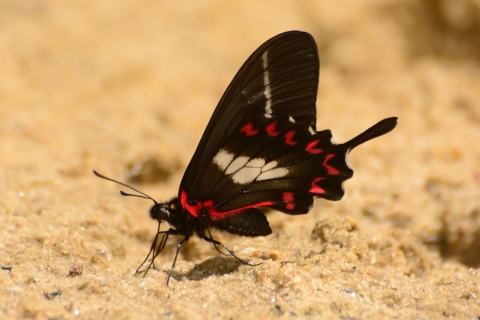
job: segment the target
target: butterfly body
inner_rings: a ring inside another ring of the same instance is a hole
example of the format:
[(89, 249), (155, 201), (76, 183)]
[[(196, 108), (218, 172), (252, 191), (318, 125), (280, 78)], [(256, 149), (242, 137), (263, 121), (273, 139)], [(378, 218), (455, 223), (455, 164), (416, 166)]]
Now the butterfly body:
[[(222, 247), (238, 260), (246, 264), (221, 243), (212, 238), (212, 229), (243, 236), (265, 236), (272, 232), (265, 216), (258, 208), (264, 207), (295, 215), (308, 213), (316, 198), (338, 201), (344, 196), (343, 182), (353, 176), (353, 171), (346, 162), (346, 158), (352, 149), (365, 142), (389, 132), (396, 126), (397, 118), (384, 119), (346, 143), (333, 144), (330, 130), (316, 131), (316, 101), (319, 77), (319, 57), (314, 39), (309, 33), (292, 31), (277, 35), (260, 46), (246, 61), (232, 81), (218, 104), (182, 179), (177, 197), (167, 203), (159, 203), (142, 193), (143, 197), (153, 200), (155, 204), (150, 211), (151, 217), (159, 222), (159, 229), (144, 264), (151, 254), (151, 262), (148, 270), (163, 249), (170, 234), (185, 236), (178, 245), (173, 265), (170, 271), (169, 279), (181, 246), (194, 234), (207, 241)], [(167, 231), (160, 231), (160, 224), (165, 221), (171, 226)], [(97, 173), (99, 177), (109, 179)]]

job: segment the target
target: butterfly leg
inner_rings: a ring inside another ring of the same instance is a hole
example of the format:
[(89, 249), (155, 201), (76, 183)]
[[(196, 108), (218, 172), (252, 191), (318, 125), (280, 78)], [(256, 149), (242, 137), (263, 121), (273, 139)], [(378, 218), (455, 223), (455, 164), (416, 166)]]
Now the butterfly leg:
[[(157, 246), (158, 237), (160, 233), (160, 222), (158, 225), (157, 233), (152, 243), (150, 250), (145, 259), (142, 263), (137, 269), (135, 273), (138, 273), (140, 268), (143, 266), (148, 259), (151, 253), (153, 258), (153, 254), (155, 250), (155, 249)], [(153, 266), (155, 270), (155, 266), (153, 264)]]
[[(224, 253), (220, 251), (220, 250), (217, 246), (217, 244), (213, 243), (214, 246), (217, 251), (221, 254), (225, 256), (226, 256), (228, 255)], [(210, 238), (213, 238), (211, 233), (210, 230), (207, 229), (207, 231), (209, 235)]]
[[(139, 270), (144, 264), (148, 259), (148, 258), (152, 253), (152, 257), (148, 266), (145, 271), (143, 276), (145, 277), (145, 276), (149, 269), (153, 267), (156, 271), (156, 268), (154, 264), (154, 260), (163, 249), (168, 238), (169, 234), (166, 232), (159, 232), (157, 235), (155, 240), (149, 253), (142, 264), (139, 267), (136, 272), (137, 274)], [(157, 243), (158, 235), (162, 233), (163, 233), (163, 235), (159, 245), (157, 247)]]
[[(154, 263), (154, 261), (164, 248), (168, 239), (169, 235), (182, 234), (182, 232), (178, 232), (180, 231), (174, 229), (170, 229), (166, 231), (160, 231), (160, 223), (156, 235), (152, 243), (151, 248), (148, 254), (145, 259), (142, 263), (137, 269), (135, 273), (138, 273), (140, 269), (145, 263), (151, 255), (152, 256), (151, 261), (144, 273), (144, 277), (150, 268), (156, 269)], [(158, 239), (160, 234), (163, 234), (162, 238), (158, 244)]]
[[(189, 240), (189, 236), (187, 236), (179, 243), (178, 243), (176, 252), (174, 260), (170, 271), (168, 275), (167, 281), (167, 285), (168, 287), (169, 280), (171, 276), (176, 263), (177, 258), (181, 247)], [(177, 231), (176, 229), (175, 231)]]
[(163, 250), (165, 246), (169, 236), (171, 233), (167, 231), (168, 232), (159, 232), (164, 234), (163, 235), (159, 245), (154, 247), (156, 248), (155, 249), (152, 255), (152, 258), (150, 263), (144, 275), (144, 277), (146, 273), (152, 266), (155, 271), (156, 269), (154, 262), (156, 258)]
[(221, 246), (222, 247), (232, 256), (237, 260), (242, 263), (246, 265), (253, 266), (257, 266), (262, 264), (263, 263), (255, 264), (251, 264), (247, 262), (244, 261), (235, 255), (233, 251), (228, 248), (220, 242), (211, 238), (206, 237), (208, 236), (203, 235), (202, 238), (208, 242), (212, 243), (212, 244)]

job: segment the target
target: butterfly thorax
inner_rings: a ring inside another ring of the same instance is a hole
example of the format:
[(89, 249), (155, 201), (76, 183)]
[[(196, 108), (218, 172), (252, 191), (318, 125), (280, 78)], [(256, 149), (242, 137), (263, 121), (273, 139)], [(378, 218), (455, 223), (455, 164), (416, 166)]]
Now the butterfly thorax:
[(184, 236), (190, 236), (194, 233), (197, 233), (201, 238), (205, 233), (205, 231), (208, 227), (208, 221), (204, 221), (209, 218), (205, 211), (197, 217), (192, 216), (189, 212), (182, 207), (178, 198), (175, 198), (168, 202), (156, 204), (151, 208), (150, 213), (151, 218), (160, 222), (165, 221), (174, 229), (181, 232)]

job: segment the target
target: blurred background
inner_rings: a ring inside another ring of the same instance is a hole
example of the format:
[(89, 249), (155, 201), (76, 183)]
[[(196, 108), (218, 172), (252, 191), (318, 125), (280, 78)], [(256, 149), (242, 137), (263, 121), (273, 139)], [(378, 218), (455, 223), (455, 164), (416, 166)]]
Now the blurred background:
[[(159, 201), (165, 201), (176, 195), (183, 172), (220, 97), (241, 65), (258, 46), (276, 34), (294, 29), (310, 32), (317, 41), (321, 62), (317, 129), (332, 129), (335, 142), (346, 141), (385, 117), (399, 116), (399, 125), (393, 132), (355, 150), (349, 159), (356, 176), (345, 184), (346, 196), (339, 204), (318, 201), (312, 213), (301, 219), (280, 214), (268, 216), (275, 231), (298, 228), (309, 234), (315, 222), (326, 217), (354, 217), (364, 235), (383, 233), (387, 238), (393, 230), (406, 234), (441, 262), (450, 261), (466, 268), (480, 266), (480, 80), (480, 0), (447, 0), (233, 1), (58, 1), (1, 0), (0, 8), (0, 209), (2, 265), (32, 270), (31, 259), (46, 259), (57, 265), (55, 273), (78, 260), (98, 271), (108, 266), (130, 268), (143, 260), (156, 227), (146, 214), (150, 205), (140, 200), (119, 198), (117, 186), (95, 178), (92, 169), (141, 189)], [(182, 254), (182, 259), (193, 261), (216, 254), (213, 249), (193, 241)], [(406, 273), (420, 275), (429, 269), (431, 258), (418, 258), (416, 264), (404, 263)]]

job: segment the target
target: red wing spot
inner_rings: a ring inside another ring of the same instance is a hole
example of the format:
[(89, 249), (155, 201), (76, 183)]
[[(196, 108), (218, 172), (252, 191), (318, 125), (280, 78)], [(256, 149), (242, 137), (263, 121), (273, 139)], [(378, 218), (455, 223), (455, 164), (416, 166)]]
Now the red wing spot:
[(205, 201), (202, 203), (203, 207), (209, 209), (213, 207), (213, 202), (212, 200), (209, 200)]
[(216, 209), (214, 209), (214, 201), (210, 200), (195, 202), (195, 204), (190, 204), (188, 200), (187, 192), (182, 190), (181, 195), (181, 199), (180, 199), (182, 207), (186, 210), (193, 216), (197, 218), (201, 213), (202, 209), (209, 209), (209, 212)]
[(325, 158), (323, 162), (323, 166), (327, 169), (328, 173), (328, 174), (333, 175), (337, 175), (341, 172), (339, 170), (327, 164), (328, 161), (334, 157), (335, 157), (335, 154), (328, 154)]
[(197, 217), (200, 215), (200, 212), (202, 208), (202, 203), (198, 203), (198, 202), (194, 204), (193, 205), (188, 202), (187, 192), (182, 190), (181, 193), (181, 204), (183, 208), (189, 212), (192, 216)]
[(251, 208), (260, 207), (264, 207), (273, 205), (275, 203), (272, 201), (265, 201), (243, 207), (224, 212), (218, 212), (215, 207), (213, 200), (200, 201), (190, 205), (186, 191), (181, 190), (181, 194), (180, 199), (182, 207), (186, 210), (193, 216), (196, 218), (200, 215), (203, 209), (207, 209), (207, 212), (211, 220), (214, 221), (220, 220), (234, 216), (240, 214), (246, 210)]
[(243, 213), (245, 210), (257, 207), (264, 207), (269, 206), (274, 204), (274, 202), (272, 201), (264, 201), (259, 203), (258, 203), (239, 208), (228, 211), (222, 212), (218, 212), (214, 207), (208, 210), (208, 214), (210, 218), (210, 220), (215, 221), (221, 220), (232, 217), (239, 214)]
[(324, 149), (316, 148), (315, 149), (316, 145), (321, 141), (319, 140), (315, 140), (311, 142), (307, 145), (307, 146), (305, 150), (310, 153), (313, 154), (319, 154), (324, 151), (322, 150)]
[(295, 130), (291, 130), (285, 134), (285, 143), (290, 146), (293, 146), (297, 144), (297, 141), (293, 141), (294, 135), (295, 137), (296, 132)]
[(245, 126), (240, 129), (241, 132), (246, 132), (244, 133), (248, 136), (253, 136), (258, 133), (258, 130), (255, 130), (253, 127), (253, 122), (249, 122), (249, 123), (245, 125)]
[(318, 177), (314, 179), (311, 185), (311, 189), (309, 191), (310, 193), (319, 194), (325, 194), (325, 190), (322, 188), (316, 185), (316, 183), (325, 179), (324, 177)]
[(266, 131), (268, 135), (268, 136), (275, 137), (279, 135), (281, 133), (278, 131), (276, 131), (277, 121), (273, 122), (267, 126)]
[(288, 210), (292, 210), (295, 208), (294, 199), (294, 193), (290, 192), (284, 192), (283, 195), (283, 201), (286, 205), (286, 209)]
[(295, 201), (294, 200), (294, 194), (290, 192), (284, 192), (283, 195), (283, 202), (287, 203)]

